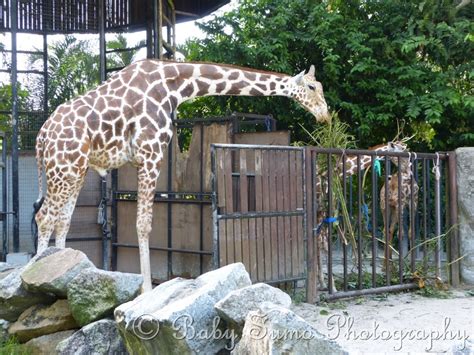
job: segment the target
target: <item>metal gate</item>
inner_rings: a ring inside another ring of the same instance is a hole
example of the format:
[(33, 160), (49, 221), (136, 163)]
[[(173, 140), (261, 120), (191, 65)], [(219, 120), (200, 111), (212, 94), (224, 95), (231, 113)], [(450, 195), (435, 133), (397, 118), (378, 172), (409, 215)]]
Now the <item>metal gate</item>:
[(218, 267), (241, 261), (249, 272), (253, 282), (281, 283), (302, 280), (307, 278), (306, 256), (307, 227), (306, 204), (305, 152), (303, 148), (281, 146), (241, 145), (216, 144), (211, 146), (213, 190), (213, 243), (214, 266)]

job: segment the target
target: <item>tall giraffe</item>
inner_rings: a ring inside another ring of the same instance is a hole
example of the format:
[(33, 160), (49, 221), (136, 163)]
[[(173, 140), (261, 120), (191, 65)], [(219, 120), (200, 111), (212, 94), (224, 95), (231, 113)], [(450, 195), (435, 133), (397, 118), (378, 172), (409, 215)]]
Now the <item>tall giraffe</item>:
[[(135, 63), (114, 74), (111, 78), (93, 90), (59, 106), (43, 125), (38, 134), (36, 142), (36, 154), (40, 192), (39, 197), (34, 206), (36, 214), (35, 218), (38, 228), (38, 254), (47, 248), (51, 234), (56, 232), (56, 247), (64, 248), (73, 210), (88, 168), (92, 167), (102, 176), (106, 176), (108, 170), (118, 168), (128, 162), (136, 166), (138, 171), (137, 227), (141, 272), (144, 278), (143, 291), (151, 290), (151, 279), (149, 249), (149, 236), (152, 224), (152, 209), (156, 185), (164, 152), (172, 136), (172, 112), (183, 102), (195, 97), (217, 95), (250, 96), (285, 96), (296, 100), (320, 122), (327, 122), (330, 118), (321, 83), (316, 80), (314, 65), (307, 73), (303, 72), (293, 77), (288, 75), (225, 65), (206, 63), (183, 63), (154, 60), (144, 60)], [(44, 165), (47, 189), (45, 199), (42, 190), (42, 173)]]
[[(360, 155), (360, 169), (358, 169), (358, 155), (349, 155), (339, 160), (336, 164), (335, 171), (341, 179), (343, 176), (343, 163), (345, 166), (345, 171), (346, 177), (357, 174), (358, 170), (362, 171), (368, 168), (372, 162), (372, 156), (368, 155)], [(324, 278), (324, 274), (322, 266), (322, 252), (327, 256), (328, 250), (328, 238), (327, 229), (322, 228), (317, 236), (317, 240), (319, 253), (318, 260), (318, 275), (319, 283), (322, 288), (326, 288), (326, 284)], [(378, 153), (389, 152), (402, 152), (406, 150), (407, 145), (401, 141), (394, 141), (368, 148), (368, 150), (374, 151)], [(325, 171), (322, 173), (317, 175), (316, 182), (316, 194), (319, 206), (321, 206), (323, 193), (327, 194), (328, 187), (327, 184), (327, 172)], [(321, 208), (318, 208), (317, 215), (317, 225), (322, 225), (327, 211)], [(332, 289), (334, 293), (336, 290), (334, 279), (332, 278)]]
[[(398, 172), (389, 177), (388, 186), (388, 198), (386, 198), (386, 185), (384, 184), (380, 191), (380, 207), (382, 214), (385, 231), (388, 227), (388, 246), (384, 266), (387, 271), (392, 257), (392, 249), (391, 249), (395, 228), (399, 221), (399, 214), (402, 221), (403, 219), (404, 210), (408, 207), (409, 213), (409, 229), (408, 236), (411, 236), (414, 223), (414, 212), (417, 211), (419, 186), (414, 178), (412, 170), (412, 163), (410, 158), (401, 158), (400, 162), (395, 158), (391, 160), (395, 165), (399, 165)], [(403, 226), (398, 226), (399, 243), (401, 243)], [(399, 200), (399, 174), (401, 183), (400, 196)], [(387, 219), (386, 204), (388, 199), (388, 221)], [(413, 195), (412, 192), (412, 179), (413, 181)], [(413, 196), (413, 209), (411, 199)]]

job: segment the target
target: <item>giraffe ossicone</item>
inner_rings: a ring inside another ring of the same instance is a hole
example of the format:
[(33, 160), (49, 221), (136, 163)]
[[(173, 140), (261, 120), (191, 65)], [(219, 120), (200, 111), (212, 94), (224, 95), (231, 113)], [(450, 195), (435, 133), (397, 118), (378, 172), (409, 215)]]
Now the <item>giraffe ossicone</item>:
[[(321, 83), (316, 80), (313, 65), (307, 73), (303, 72), (293, 77), (288, 75), (225, 65), (206, 63), (183, 63), (154, 60), (144, 60), (135, 63), (114, 74), (95, 89), (59, 106), (43, 125), (38, 134), (36, 142), (36, 154), (40, 192), (35, 207), (38, 236), (38, 254), (48, 246), (50, 235), (56, 233), (56, 247), (64, 247), (73, 211), (88, 168), (92, 167), (102, 175), (129, 162), (138, 168), (137, 230), (141, 270), (144, 280), (144, 291), (151, 290), (151, 278), (149, 248), (149, 238), (152, 222), (152, 209), (156, 185), (164, 152), (172, 136), (172, 112), (176, 110), (179, 104), (194, 97), (218, 95), (245, 96), (285, 96), (296, 100), (320, 122), (327, 122), (330, 118)], [(45, 173), (47, 190), (44, 199), (42, 190), (43, 166)]]

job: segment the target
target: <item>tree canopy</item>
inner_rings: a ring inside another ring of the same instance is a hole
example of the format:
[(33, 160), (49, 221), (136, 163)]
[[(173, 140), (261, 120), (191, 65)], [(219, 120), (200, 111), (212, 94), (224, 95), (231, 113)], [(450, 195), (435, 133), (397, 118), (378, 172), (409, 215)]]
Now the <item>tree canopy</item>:
[[(316, 67), (316, 77), (323, 84), (328, 105), (351, 127), (351, 133), (358, 139), (360, 147), (366, 147), (394, 137), (400, 124), (405, 135), (417, 134), (412, 143), (412, 149), (446, 150), (461, 146), (474, 145), (474, 21), (474, 4), (466, 1), (459, 5), (447, 0), (389, 1), (241, 0), (239, 7), (199, 25), (206, 38), (188, 41), (181, 49), (189, 60), (207, 61), (234, 64), (294, 74), (306, 69), (313, 63)], [(224, 114), (228, 111), (246, 111), (272, 114), (278, 119), (280, 128), (290, 128), (295, 140), (309, 140), (301, 125), (310, 130), (315, 120), (301, 108), (284, 98), (205, 97), (183, 105), (180, 109), (180, 116), (192, 117)]]

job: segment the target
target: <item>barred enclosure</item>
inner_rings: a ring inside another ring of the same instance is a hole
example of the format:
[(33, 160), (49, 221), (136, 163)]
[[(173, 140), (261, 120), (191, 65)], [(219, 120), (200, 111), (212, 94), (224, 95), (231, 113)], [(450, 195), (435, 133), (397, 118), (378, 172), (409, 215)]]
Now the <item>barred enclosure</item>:
[(388, 151), (256, 146), (246, 145), (213, 145), (213, 174), (214, 264), (222, 266), (237, 261), (244, 262), (254, 281), (279, 282), (306, 280), (308, 299), (314, 301), (320, 291), (326, 291), (325, 299), (330, 299), (415, 288), (430, 278), (443, 282), (459, 280), (458, 263), (449, 263), (459, 257), (455, 230), (451, 227), (456, 223), (455, 211), (456, 205), (452, 187), (455, 183), (452, 173), (454, 153), (438, 153), (434, 154)]

